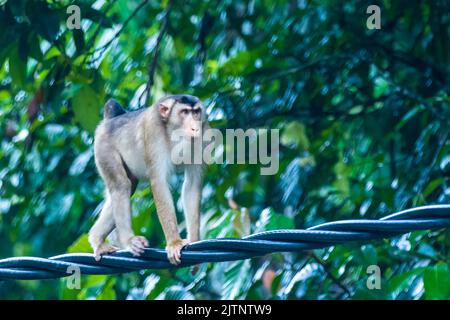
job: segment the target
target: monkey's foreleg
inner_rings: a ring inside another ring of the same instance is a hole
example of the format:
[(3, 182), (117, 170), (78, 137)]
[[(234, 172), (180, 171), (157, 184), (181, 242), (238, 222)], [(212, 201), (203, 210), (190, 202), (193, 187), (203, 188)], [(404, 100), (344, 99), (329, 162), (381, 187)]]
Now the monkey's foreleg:
[(89, 241), (94, 251), (95, 258), (98, 262), (101, 258), (101, 255), (111, 253), (118, 250), (118, 248), (114, 246), (108, 244), (104, 242), (108, 234), (113, 230), (114, 226), (114, 219), (112, 214), (110, 197), (107, 194), (103, 207), (97, 220), (89, 232)]
[(164, 177), (159, 177), (155, 175), (151, 179), (151, 187), (158, 215), (166, 240), (166, 249), (168, 258), (171, 263), (177, 265), (181, 262), (181, 249), (189, 242), (186, 240), (182, 240), (179, 234), (175, 210), (172, 198), (168, 184)]
[(183, 184), (181, 197), (186, 221), (187, 231), (187, 236), (189, 243), (194, 242), (200, 240), (200, 210), (201, 194), (202, 174), (202, 170), (201, 166), (197, 165), (191, 165), (186, 167), (185, 172), (185, 178)]

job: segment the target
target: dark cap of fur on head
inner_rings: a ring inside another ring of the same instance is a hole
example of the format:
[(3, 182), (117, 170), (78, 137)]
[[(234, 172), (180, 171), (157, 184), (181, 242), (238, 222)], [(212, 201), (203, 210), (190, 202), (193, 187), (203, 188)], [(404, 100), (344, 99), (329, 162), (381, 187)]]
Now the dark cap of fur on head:
[(175, 100), (176, 102), (187, 105), (191, 107), (193, 107), (200, 101), (199, 98), (195, 97), (195, 96), (183, 94), (178, 94), (180, 95), (172, 95), (165, 97), (167, 98), (171, 98)]

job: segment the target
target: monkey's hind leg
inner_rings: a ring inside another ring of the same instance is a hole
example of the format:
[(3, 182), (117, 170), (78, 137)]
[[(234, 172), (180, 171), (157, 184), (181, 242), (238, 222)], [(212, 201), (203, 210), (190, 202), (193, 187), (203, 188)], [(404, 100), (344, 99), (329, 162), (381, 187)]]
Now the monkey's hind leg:
[(110, 197), (108, 193), (107, 193), (105, 198), (105, 202), (98, 218), (94, 225), (89, 232), (89, 241), (94, 251), (95, 260), (99, 261), (102, 255), (114, 252), (118, 250), (119, 248), (115, 246), (105, 243), (105, 240), (109, 233), (113, 230), (114, 226), (114, 219), (112, 214), (112, 210)]
[[(149, 245), (147, 239), (141, 236), (133, 236), (130, 240), (127, 247), (134, 255), (138, 255), (143, 252), (143, 249)], [(116, 251), (121, 247), (126, 247), (121, 245), (119, 235), (117, 229), (113, 229), (107, 238), (109, 243), (110, 244), (103, 244), (110, 248), (115, 249), (114, 251)]]
[(129, 249), (135, 256), (142, 254), (145, 248), (149, 245), (148, 241), (144, 237), (135, 235), (132, 229), (131, 218), (131, 206), (130, 199), (131, 195), (134, 190), (136, 181), (130, 174), (127, 170), (126, 166), (119, 153), (105, 144), (101, 146), (108, 149), (97, 153), (97, 165), (108, 190), (111, 202), (111, 209), (114, 222), (121, 248)]

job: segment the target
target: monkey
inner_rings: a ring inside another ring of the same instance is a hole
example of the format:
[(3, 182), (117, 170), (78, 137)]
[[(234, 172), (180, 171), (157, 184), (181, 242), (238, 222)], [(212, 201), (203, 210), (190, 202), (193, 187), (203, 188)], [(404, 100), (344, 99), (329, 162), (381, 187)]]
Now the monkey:
[[(167, 257), (172, 264), (177, 265), (181, 263), (181, 250), (185, 245), (200, 240), (200, 210), (203, 173), (203, 164), (174, 164), (171, 160), (171, 151), (174, 147), (170, 135), (176, 130), (180, 130), (187, 142), (201, 139), (202, 132), (209, 127), (200, 99), (190, 95), (167, 95), (150, 107), (127, 112), (113, 99), (108, 100), (104, 108), (103, 119), (95, 130), (94, 141), (94, 156), (97, 169), (105, 185), (105, 200), (99, 216), (90, 230), (88, 238), (93, 249), (95, 259), (99, 261), (102, 255), (114, 252), (121, 248), (129, 249), (134, 256), (140, 256), (149, 245), (145, 237), (133, 234), (131, 220), (131, 208), (130, 199), (136, 188), (138, 181), (144, 180), (149, 181), (159, 220), (165, 237)], [(181, 192), (181, 200), (187, 227), (187, 239), (182, 239), (179, 233), (175, 209), (168, 180), (174, 169), (179, 168), (184, 169), (184, 180)], [(115, 234), (118, 243), (106, 243), (106, 237), (111, 233)], [(196, 146), (195, 152), (202, 152)]]

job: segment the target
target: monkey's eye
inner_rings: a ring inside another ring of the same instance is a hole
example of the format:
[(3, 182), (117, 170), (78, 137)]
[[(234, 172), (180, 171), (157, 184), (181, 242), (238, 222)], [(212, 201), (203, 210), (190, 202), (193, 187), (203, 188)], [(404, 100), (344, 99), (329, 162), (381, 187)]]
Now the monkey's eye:
[(200, 115), (201, 113), (201, 109), (194, 109), (193, 112), (194, 115)]
[(187, 109), (183, 109), (179, 112), (183, 115), (187, 115), (189, 112), (189, 110)]

